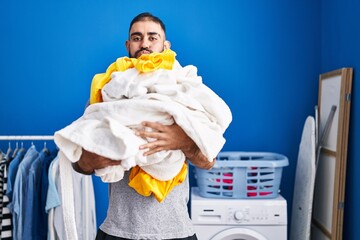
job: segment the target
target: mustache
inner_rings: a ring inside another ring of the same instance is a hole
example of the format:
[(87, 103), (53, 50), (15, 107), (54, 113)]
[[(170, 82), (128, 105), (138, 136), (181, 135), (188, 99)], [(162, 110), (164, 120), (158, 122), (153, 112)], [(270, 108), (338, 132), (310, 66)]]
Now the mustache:
[(152, 53), (152, 50), (151, 50), (147, 48), (143, 48), (139, 49), (139, 50), (135, 52), (135, 56), (136, 56), (142, 51), (146, 51), (150, 53)]

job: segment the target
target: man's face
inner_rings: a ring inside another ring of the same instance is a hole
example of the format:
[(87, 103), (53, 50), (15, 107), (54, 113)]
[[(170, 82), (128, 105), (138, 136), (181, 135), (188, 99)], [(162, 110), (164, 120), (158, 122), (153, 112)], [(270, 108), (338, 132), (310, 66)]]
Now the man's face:
[(129, 57), (136, 58), (140, 57), (143, 54), (148, 54), (154, 52), (162, 52), (166, 48), (170, 48), (170, 43), (165, 40), (165, 34), (161, 27), (161, 25), (152, 21), (141, 21), (133, 24), (130, 30), (129, 36), (129, 40), (126, 41), (126, 47), (129, 53)]

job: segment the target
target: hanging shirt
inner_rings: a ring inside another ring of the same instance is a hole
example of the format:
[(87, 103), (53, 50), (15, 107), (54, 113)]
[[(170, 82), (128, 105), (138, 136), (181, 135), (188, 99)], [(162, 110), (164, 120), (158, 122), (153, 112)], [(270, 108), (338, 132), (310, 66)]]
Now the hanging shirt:
[(23, 236), (28, 240), (37, 239), (46, 239), (46, 235), (43, 237), (39, 236), (35, 237), (35, 226), (38, 226), (37, 222), (40, 216), (35, 216), (35, 207), (37, 204), (35, 201), (36, 195), (39, 194), (39, 189), (38, 187), (40, 179), (38, 178), (40, 174), (38, 174), (42, 171), (42, 167), (44, 159), (48, 153), (47, 151), (41, 151), (38, 156), (30, 165), (28, 170), (27, 181), (26, 198), (24, 202), (26, 208), (24, 220)]
[(48, 181), (47, 175), (43, 179), (43, 171), (47, 171), (49, 169), (43, 169), (50, 164), (48, 162), (52, 160), (57, 151), (55, 153), (51, 153), (48, 149), (43, 149), (40, 153), (38, 157), (32, 162), (28, 171), (27, 179), (28, 183), (27, 194), (25, 203), (27, 211), (25, 213), (24, 223), (25, 223), (23, 236), (28, 240), (34, 239), (35, 240), (46, 240), (48, 231), (47, 228), (47, 216), (45, 212), (45, 204), (42, 204), (43, 195), (45, 196), (47, 192), (47, 185), (46, 189), (41, 188), (44, 183), (46, 186)]
[(37, 215), (42, 219), (38, 223), (38, 227), (35, 227), (36, 235), (43, 235), (47, 236), (48, 230), (48, 215), (46, 211), (47, 191), (48, 193), (49, 184), (48, 177), (49, 167), (57, 155), (58, 150), (56, 149), (52, 151), (50, 155), (44, 159), (43, 167), (41, 175), (42, 175), (42, 179), (40, 185), (40, 193), (35, 200), (39, 202), (38, 207), (36, 210), (38, 211)]
[[(71, 191), (74, 196), (74, 214), (75, 218), (74, 220), (76, 225), (77, 231), (76, 239), (82, 240), (95, 239), (97, 227), (96, 223), (95, 200), (92, 180), (92, 176), (83, 175), (71, 170), (71, 177), (74, 184), (72, 189), (66, 189), (65, 195), (70, 193), (67, 191)], [(48, 174), (49, 186), (47, 194), (46, 209), (48, 213), (48, 222), (49, 230), (48, 232), (49, 240), (75, 240), (67, 238), (67, 235), (65, 231), (64, 220), (64, 209), (61, 201), (63, 192), (60, 186), (59, 157), (56, 157), (50, 166)]]
[[(56, 180), (57, 178), (58, 180), (58, 158), (55, 158), (51, 163), (49, 167), (48, 174), (48, 188), (46, 202), (45, 209), (48, 214), (48, 239), (50, 240), (54, 240), (59, 239), (56, 234), (55, 226), (54, 213), (55, 209), (61, 205), (61, 202), (57, 187)], [(61, 223), (61, 218), (60, 221)]]
[(27, 237), (24, 238), (23, 234), (24, 230), (24, 219), (26, 210), (25, 198), (26, 200), (28, 186), (27, 179), (28, 171), (32, 162), (39, 156), (39, 152), (37, 151), (35, 146), (33, 144), (27, 151), (22, 161), (20, 162), (14, 183), (13, 194), (12, 202), (8, 206), (13, 216), (13, 239), (17, 240), (27, 239)]
[(0, 239), (5, 240), (11, 240), (12, 238), (12, 223), (11, 219), (12, 217), (10, 211), (7, 206), (9, 202), (9, 198), (6, 196), (7, 184), (7, 175), (8, 177), (7, 171), (9, 163), (11, 159), (6, 158), (4, 154), (1, 159), (0, 166), (0, 198), (1, 226)]
[(13, 188), (15, 181), (16, 175), (18, 168), (18, 167), (26, 152), (26, 150), (25, 148), (21, 148), (17, 153), (15, 157), (15, 158), (12, 159), (9, 165), (8, 172), (7, 186), (7, 190), (6, 194), (8, 197), (10, 202), (12, 201), (13, 189)]

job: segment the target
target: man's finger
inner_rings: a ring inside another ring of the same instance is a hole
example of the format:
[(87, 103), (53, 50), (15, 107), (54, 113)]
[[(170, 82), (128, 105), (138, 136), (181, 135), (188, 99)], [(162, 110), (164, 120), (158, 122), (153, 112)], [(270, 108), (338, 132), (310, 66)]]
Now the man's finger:
[(159, 141), (150, 142), (142, 145), (141, 144), (139, 148), (142, 150), (145, 149), (152, 149), (162, 147), (163, 149), (163, 147), (166, 143), (165, 141), (161, 141), (157, 140)]
[(145, 156), (149, 156), (150, 155), (161, 151), (164, 150), (163, 147), (158, 147), (154, 148), (146, 152), (145, 151), (143, 155)]
[(142, 122), (142, 125), (146, 127), (149, 127), (158, 131), (164, 131), (165, 125), (155, 122), (151, 122), (146, 121)]
[(139, 131), (135, 132), (136, 135), (141, 137), (144, 138), (149, 138), (160, 139), (162, 138), (162, 134), (158, 132), (154, 132), (142, 131)]

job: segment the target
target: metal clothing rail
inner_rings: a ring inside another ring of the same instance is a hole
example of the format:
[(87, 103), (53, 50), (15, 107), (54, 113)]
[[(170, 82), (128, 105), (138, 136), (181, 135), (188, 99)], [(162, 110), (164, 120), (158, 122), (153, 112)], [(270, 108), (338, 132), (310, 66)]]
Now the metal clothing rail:
[(0, 140), (25, 140), (54, 140), (54, 136), (52, 135), (13, 135), (1, 136), (0, 134)]

